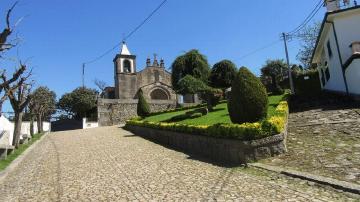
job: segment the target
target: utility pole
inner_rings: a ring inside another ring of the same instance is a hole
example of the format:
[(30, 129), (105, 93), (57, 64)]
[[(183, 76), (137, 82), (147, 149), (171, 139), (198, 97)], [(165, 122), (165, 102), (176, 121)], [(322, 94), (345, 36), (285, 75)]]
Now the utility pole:
[(290, 65), (288, 50), (287, 43), (287, 37), (286, 33), (282, 33), (283, 38), (284, 40), (285, 50), (287, 62), (288, 68), (288, 72), (289, 80), (290, 84), (291, 94), (295, 94), (294, 87), (294, 85), (292, 75), (292, 71)]
[(82, 87), (85, 88), (85, 63), (83, 63), (82, 66)]

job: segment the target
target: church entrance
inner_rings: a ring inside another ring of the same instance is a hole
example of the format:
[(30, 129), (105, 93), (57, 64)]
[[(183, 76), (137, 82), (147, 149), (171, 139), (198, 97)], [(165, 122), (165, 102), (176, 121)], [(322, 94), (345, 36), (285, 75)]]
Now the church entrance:
[(153, 90), (150, 94), (151, 99), (154, 100), (169, 100), (169, 96), (168, 95), (164, 90), (160, 89), (157, 89)]

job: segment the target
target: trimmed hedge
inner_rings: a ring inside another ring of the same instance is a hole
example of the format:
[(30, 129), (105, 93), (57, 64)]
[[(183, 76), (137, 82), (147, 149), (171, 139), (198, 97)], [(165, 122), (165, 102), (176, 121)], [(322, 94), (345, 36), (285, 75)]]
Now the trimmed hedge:
[(234, 123), (240, 124), (250, 122), (255, 122), (259, 121), (263, 119), (267, 116), (268, 100), (267, 93), (265, 87), (257, 77), (253, 74), (245, 67), (241, 67), (239, 70), (232, 83), (232, 87), (228, 104), (228, 110), (231, 121)]
[(286, 101), (283, 101), (277, 106), (276, 110), (275, 115), (268, 119), (258, 122), (254, 123), (232, 124), (199, 125), (190, 125), (174, 123), (154, 122), (143, 121), (138, 118), (127, 121), (126, 125), (145, 127), (162, 130), (166, 130), (170, 131), (187, 133), (195, 135), (200, 135), (214, 137), (218, 138), (233, 139), (248, 141), (253, 140), (260, 139), (282, 133), (285, 129), (287, 123), (288, 113), (288, 104)]
[(145, 117), (149, 115), (150, 113), (150, 109), (149, 105), (146, 100), (144, 96), (143, 97), (143, 93), (141, 89), (139, 92), (139, 97), (137, 107), (137, 115), (143, 117)]

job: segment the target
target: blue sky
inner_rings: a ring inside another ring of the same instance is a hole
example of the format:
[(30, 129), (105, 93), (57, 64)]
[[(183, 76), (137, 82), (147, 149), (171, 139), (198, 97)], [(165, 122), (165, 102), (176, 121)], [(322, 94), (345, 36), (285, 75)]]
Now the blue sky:
[[(269, 48), (245, 58), (241, 58), (251, 52), (278, 39), (281, 32), (292, 30), (301, 23), (314, 7), (317, 1), (311, 0), (296, 1), (292, 0), (254, 0), (250, 1), (240, 0), (168, 0), (164, 7), (157, 12), (150, 21), (146, 24), (127, 41), (130, 51), (137, 56), (137, 67), (140, 71), (145, 65), (146, 57), (151, 56), (155, 53), (165, 59), (165, 63), (168, 68), (177, 56), (191, 49), (198, 49), (207, 56), (208, 60), (211, 65), (223, 59), (230, 59), (238, 66), (247, 66), (256, 74), (268, 58), (285, 58), (283, 43), (280, 42)], [(25, 18), (17, 28), (16, 32), (22, 39), (21, 46), (7, 53), (7, 58), (13, 58), (17, 55), (33, 69), (36, 85), (45, 85), (56, 92), (58, 97), (81, 85), (81, 64), (98, 56), (122, 40), (123, 35), (128, 33), (142, 21), (163, 0), (105, 0), (22, 0), (16, 8), (11, 19)], [(106, 81), (109, 86), (113, 86), (113, 59), (120, 47), (100, 60), (87, 66), (85, 83), (89, 87), (94, 87), (93, 81), (95, 78)], [(14, 1), (6, 0), (0, 2), (0, 25), (3, 29), (6, 10)], [(299, 45), (297, 41), (291, 41), (289, 47), (291, 62), (297, 64), (296, 57)], [(15, 64), (9, 61), (0, 61), (1, 68), (5, 67), (11, 71)], [(326, 8), (320, 10), (314, 20), (321, 20)], [(7, 103), (4, 111), (12, 110)]]

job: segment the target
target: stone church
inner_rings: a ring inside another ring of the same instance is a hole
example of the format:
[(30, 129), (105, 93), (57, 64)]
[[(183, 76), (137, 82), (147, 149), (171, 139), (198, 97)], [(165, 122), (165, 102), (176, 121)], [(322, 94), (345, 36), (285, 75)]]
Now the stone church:
[(160, 111), (175, 108), (177, 104), (177, 96), (175, 92), (172, 88), (171, 79), (171, 73), (166, 70), (163, 58), (159, 62), (155, 54), (153, 61), (148, 57), (146, 61), (146, 67), (137, 73), (137, 68), (136, 55), (131, 54), (125, 42), (123, 42), (120, 54), (117, 54), (114, 59), (114, 73), (115, 87), (107, 87), (102, 97), (98, 99), (98, 121), (101, 126), (113, 125), (123, 123), (129, 118), (137, 116), (136, 110), (137, 108), (138, 94), (141, 89), (150, 106), (152, 112)]

